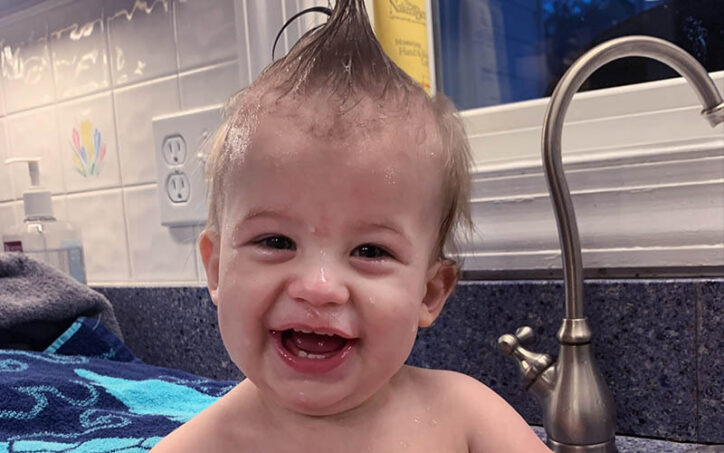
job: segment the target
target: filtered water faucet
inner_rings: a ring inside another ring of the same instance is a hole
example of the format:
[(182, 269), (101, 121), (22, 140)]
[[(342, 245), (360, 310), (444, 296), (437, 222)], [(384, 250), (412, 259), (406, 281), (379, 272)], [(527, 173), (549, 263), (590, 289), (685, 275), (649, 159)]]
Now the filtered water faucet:
[(533, 341), (533, 330), (529, 327), (521, 327), (514, 335), (506, 334), (498, 339), (501, 350), (517, 359), (526, 386), (536, 397), (541, 405), (548, 446), (555, 452), (568, 453), (615, 453), (615, 406), (607, 385), (595, 362), (591, 347), (592, 332), (583, 313), (583, 283), (581, 250), (574, 210), (562, 165), (561, 154), (561, 139), (565, 113), (574, 95), (587, 78), (597, 69), (611, 61), (630, 56), (648, 57), (667, 64), (684, 77), (694, 90), (703, 106), (702, 114), (713, 127), (724, 122), (724, 102), (714, 83), (703, 66), (697, 60), (680, 48), (664, 40), (645, 36), (629, 36), (608, 41), (588, 51), (571, 66), (557, 85), (551, 97), (544, 117), (542, 143), (542, 154), (545, 173), (555, 212), (562, 254), (565, 289), (565, 317), (557, 336), (560, 346), (558, 359), (554, 362), (549, 354), (532, 353), (521, 346)]

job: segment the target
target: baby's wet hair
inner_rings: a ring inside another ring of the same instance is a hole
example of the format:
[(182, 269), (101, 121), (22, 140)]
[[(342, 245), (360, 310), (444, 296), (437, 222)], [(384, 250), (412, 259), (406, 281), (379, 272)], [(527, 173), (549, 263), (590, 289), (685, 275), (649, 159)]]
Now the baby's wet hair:
[[(233, 166), (242, 162), (257, 126), (264, 115), (275, 112), (301, 124), (307, 133), (330, 140), (354, 140), (362, 135), (381, 132), (392, 119), (404, 120), (409, 127), (414, 123), (423, 136), (426, 153), (440, 158), (443, 169), (443, 209), (439, 222), (437, 253), (440, 259), (447, 259), (458, 250), (455, 232), (466, 238), (473, 229), (469, 205), (470, 191), (469, 167), (471, 162), (469, 147), (462, 123), (453, 104), (443, 95), (430, 96), (386, 55), (374, 35), (368, 19), (363, 0), (338, 0), (327, 23), (304, 34), (285, 56), (267, 66), (254, 82), (231, 97), (224, 107), (222, 124), (212, 138), (206, 168), (209, 191), (209, 212), (206, 229), (218, 230), (224, 199), (225, 179)], [(311, 101), (324, 104), (329, 121), (319, 121), (313, 112), (311, 120), (298, 112)]]

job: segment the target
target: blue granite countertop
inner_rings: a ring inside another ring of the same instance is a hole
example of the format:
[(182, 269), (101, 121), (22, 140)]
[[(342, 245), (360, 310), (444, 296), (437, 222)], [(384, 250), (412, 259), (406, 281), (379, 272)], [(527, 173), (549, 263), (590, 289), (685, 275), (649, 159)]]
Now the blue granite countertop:
[[(593, 348), (600, 368), (611, 390), (616, 405), (619, 452), (649, 452), (724, 451), (724, 446), (694, 449), (697, 443), (724, 444), (724, 337), (721, 326), (724, 321), (724, 279), (662, 279), (658, 280), (597, 280), (584, 282), (586, 313), (594, 333)], [(517, 365), (499, 351), (496, 338), (523, 325), (532, 326), (538, 341), (530, 350), (555, 354), (559, 348), (555, 337), (563, 316), (564, 289), (561, 281), (476, 281), (460, 283), (433, 326), (420, 332), (408, 363), (417, 366), (458, 371), (477, 378), (503, 397), (532, 425), (542, 425), (542, 413), (534, 398), (522, 388)], [(126, 341), (133, 352), (144, 361), (218, 379), (239, 379), (243, 376), (229, 358), (220, 340), (215, 309), (204, 287), (106, 287), (97, 289), (111, 300)]]
[[(619, 453), (703, 453), (724, 452), (724, 445), (710, 445), (674, 442), (657, 439), (623, 436), (616, 436), (616, 444)], [(539, 426), (531, 426), (537, 434), (544, 442), (546, 438), (544, 428)]]

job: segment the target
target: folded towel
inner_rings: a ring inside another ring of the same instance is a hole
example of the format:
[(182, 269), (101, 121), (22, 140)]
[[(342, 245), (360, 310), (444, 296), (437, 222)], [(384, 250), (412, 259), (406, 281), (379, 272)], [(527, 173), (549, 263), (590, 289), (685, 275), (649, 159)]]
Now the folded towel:
[(13, 253), (0, 253), (0, 349), (19, 349), (43, 351), (80, 316), (99, 319), (115, 335), (122, 339), (121, 332), (110, 302), (101, 294), (78, 282), (69, 276), (46, 264), (21, 254)]

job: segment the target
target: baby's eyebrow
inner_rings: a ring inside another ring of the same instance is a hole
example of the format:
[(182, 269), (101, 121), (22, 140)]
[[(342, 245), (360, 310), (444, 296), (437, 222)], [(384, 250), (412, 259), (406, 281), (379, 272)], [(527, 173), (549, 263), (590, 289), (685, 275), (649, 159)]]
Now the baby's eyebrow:
[(391, 232), (403, 239), (408, 245), (411, 244), (411, 240), (405, 232), (405, 229), (394, 221), (384, 221), (378, 222), (362, 221), (353, 225), (353, 228), (357, 231), (366, 231), (383, 230)]
[(281, 220), (290, 220), (290, 217), (282, 212), (276, 210), (272, 210), (267, 208), (256, 208), (249, 210), (239, 223), (243, 223), (249, 220), (262, 217), (268, 217)]

